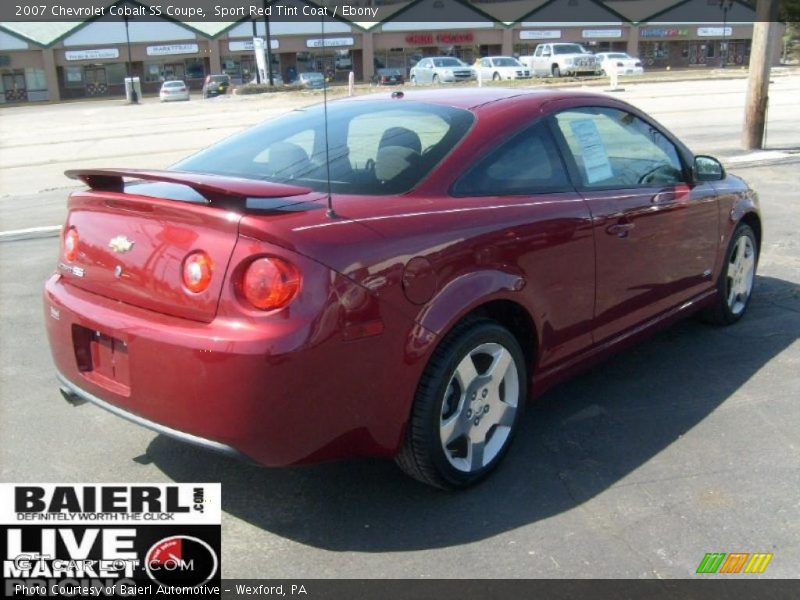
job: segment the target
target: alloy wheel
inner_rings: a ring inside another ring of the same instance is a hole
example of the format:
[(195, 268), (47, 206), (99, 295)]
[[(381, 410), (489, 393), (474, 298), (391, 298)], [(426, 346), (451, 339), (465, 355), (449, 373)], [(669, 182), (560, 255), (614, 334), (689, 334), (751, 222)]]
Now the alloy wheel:
[(728, 307), (733, 315), (740, 315), (745, 309), (753, 287), (755, 268), (755, 249), (752, 240), (749, 236), (743, 235), (738, 239), (733, 252), (731, 253), (727, 269), (727, 295), (726, 295)]
[(499, 343), (483, 343), (466, 354), (452, 374), (443, 399), (440, 420), (440, 440), (447, 460), (457, 470), (466, 473), (476, 472), (491, 462), (503, 449), (510, 435), (519, 403), (520, 390), (517, 367), (510, 351)]

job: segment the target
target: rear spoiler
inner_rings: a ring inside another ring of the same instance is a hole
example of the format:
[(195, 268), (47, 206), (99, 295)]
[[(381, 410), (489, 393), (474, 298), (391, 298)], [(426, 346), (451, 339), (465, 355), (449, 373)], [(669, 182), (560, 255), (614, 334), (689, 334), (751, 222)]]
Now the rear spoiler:
[(307, 194), (313, 191), (309, 188), (242, 178), (176, 171), (128, 169), (78, 169), (65, 171), (65, 175), (72, 179), (81, 180), (93, 190), (102, 191), (111, 191), (124, 193), (124, 178), (138, 180), (171, 183), (187, 186), (203, 196), (211, 203), (228, 200), (239, 200), (251, 198), (282, 198)]

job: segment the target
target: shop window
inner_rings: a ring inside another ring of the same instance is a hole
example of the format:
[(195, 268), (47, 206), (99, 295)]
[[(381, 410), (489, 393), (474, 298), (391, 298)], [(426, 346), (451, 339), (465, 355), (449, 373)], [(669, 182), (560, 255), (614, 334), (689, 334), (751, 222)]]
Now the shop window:
[(353, 68), (352, 54), (350, 50), (339, 50), (336, 52), (335, 63), (334, 61), (335, 70), (340, 71), (351, 71)]
[(84, 87), (83, 67), (77, 66), (69, 66), (65, 68), (65, 87)]
[(706, 57), (709, 58), (714, 58), (715, 56), (715, 49), (716, 45), (714, 43), (710, 43), (706, 45)]
[(45, 73), (44, 69), (30, 68), (25, 68), (25, 83), (28, 91), (43, 91), (47, 90), (47, 85)]
[(163, 81), (163, 65), (156, 63), (145, 63), (145, 82), (158, 82)]
[(124, 80), (127, 75), (127, 65), (124, 63), (116, 63), (112, 64), (106, 65), (106, 76), (108, 85), (124, 85)]
[(205, 67), (202, 59), (198, 58), (192, 58), (185, 61), (185, 70), (186, 78), (191, 79), (201, 79), (205, 77)]
[(222, 60), (222, 72), (234, 78), (241, 78), (241, 62), (235, 58), (227, 58)]

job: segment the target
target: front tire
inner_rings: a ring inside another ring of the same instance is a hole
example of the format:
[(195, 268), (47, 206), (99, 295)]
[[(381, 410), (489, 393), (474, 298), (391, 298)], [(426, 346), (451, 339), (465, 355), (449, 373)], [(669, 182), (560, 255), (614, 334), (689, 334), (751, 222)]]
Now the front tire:
[(552, 68), (552, 77), (557, 78), (561, 77), (561, 73), (560, 68), (558, 65), (553, 65)]
[(438, 75), (434, 74), (432, 80), (432, 84), (437, 85), (438, 85), (440, 81)]
[(499, 73), (495, 72), (492, 77), (493, 81), (500, 81), (501, 77)]
[(507, 451), (518, 427), (527, 395), (527, 367), (519, 343), (509, 331), (494, 321), (476, 318), (464, 322), (448, 334), (433, 354), (420, 380), (403, 444), (396, 458), (397, 465), (410, 476), (426, 484), (445, 489), (458, 489), (474, 484), (495, 469)]
[(700, 316), (707, 322), (719, 325), (729, 325), (738, 321), (745, 313), (749, 304), (755, 282), (755, 276), (758, 259), (758, 247), (756, 237), (752, 228), (745, 223), (740, 223), (735, 230), (726, 253), (725, 263), (717, 285), (717, 297), (715, 303), (703, 312)]

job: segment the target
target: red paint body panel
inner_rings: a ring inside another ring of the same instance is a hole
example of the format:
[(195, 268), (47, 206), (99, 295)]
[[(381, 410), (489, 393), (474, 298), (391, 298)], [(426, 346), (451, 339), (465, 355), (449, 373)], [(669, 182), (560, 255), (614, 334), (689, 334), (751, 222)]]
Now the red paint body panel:
[[(79, 256), (45, 284), (45, 321), (57, 370), (74, 386), (138, 418), (226, 445), (265, 465), (286, 465), (351, 456), (392, 455), (398, 450), (421, 374), (438, 341), (462, 316), (491, 301), (502, 300), (519, 305), (534, 323), (536, 352), (530, 372), (533, 394), (711, 300), (727, 243), (737, 220), (757, 210), (755, 194), (734, 176), (717, 183), (606, 192), (569, 191), (531, 196), (452, 197), (450, 186), (477, 158), (526, 124), (567, 103), (617, 106), (642, 114), (612, 98), (551, 90), (529, 93), (486, 89), (407, 93), (409, 98), (471, 109), (476, 119), (469, 133), (414, 190), (404, 195), (378, 197), (334, 195), (335, 218), (327, 216), (324, 196), (298, 187), (243, 180), (166, 172), (104, 171), (101, 175), (180, 183), (219, 199), (230, 185), (229, 197), (289, 197), (305, 205), (302, 210), (255, 212), (139, 196), (131, 193), (98, 190), (72, 194), (67, 224), (80, 232)], [(273, 255), (295, 264), (303, 278), (298, 296), (283, 309), (265, 313), (249, 306), (237, 289), (250, 260)], [(180, 281), (182, 260), (195, 250), (207, 252), (216, 265), (210, 287), (199, 295), (186, 292)], [(129, 252), (118, 254), (107, 247), (110, 239), (118, 234), (136, 241)], [(623, 237), (611, 226), (634, 222)], [(118, 264), (124, 276), (112, 274)]]

